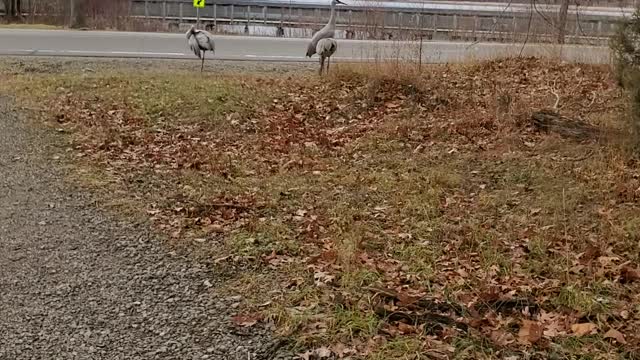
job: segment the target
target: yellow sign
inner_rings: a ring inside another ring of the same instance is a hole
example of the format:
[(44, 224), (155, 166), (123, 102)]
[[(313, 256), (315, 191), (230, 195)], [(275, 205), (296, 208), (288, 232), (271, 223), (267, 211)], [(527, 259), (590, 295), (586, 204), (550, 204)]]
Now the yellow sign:
[(193, 6), (196, 8), (204, 8), (205, 6), (205, 0), (193, 0)]

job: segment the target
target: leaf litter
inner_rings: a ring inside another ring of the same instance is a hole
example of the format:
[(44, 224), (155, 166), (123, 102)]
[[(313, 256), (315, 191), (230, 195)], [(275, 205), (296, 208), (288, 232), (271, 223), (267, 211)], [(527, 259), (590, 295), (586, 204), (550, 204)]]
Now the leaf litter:
[[(73, 133), (74, 148), (80, 159), (111, 181), (109, 188), (134, 200), (137, 207), (178, 246), (197, 246), (218, 266), (240, 274), (231, 284), (245, 289), (249, 304), (232, 321), (240, 327), (251, 327), (272, 316), (286, 335), (296, 336), (309, 350), (301, 358), (361, 357), (383, 352), (402, 339), (444, 358), (466, 350), (458, 345), (468, 341), (480, 341), (495, 351), (551, 353), (565, 338), (598, 336), (602, 321), (610, 329), (601, 336), (622, 352), (640, 344), (636, 334), (640, 321), (634, 302), (638, 302), (638, 242), (630, 241), (640, 228), (633, 215), (638, 209), (638, 165), (605, 141), (608, 131), (619, 131), (622, 125), (606, 121), (619, 116), (625, 105), (606, 68), (555, 63), (523, 58), (453, 66), (434, 66), (419, 76), (382, 69), (372, 76), (369, 68), (341, 66), (329, 80), (300, 81), (284, 77), (223, 78), (198, 102), (190, 90), (153, 102), (141, 95), (161, 82), (170, 89), (176, 78), (158, 75), (152, 79), (126, 80), (126, 75), (86, 75), (82, 84), (64, 79), (44, 79), (56, 89), (47, 103), (55, 125)], [(558, 94), (561, 115), (590, 124), (600, 138), (574, 140), (539, 131), (531, 120), (534, 113), (552, 107), (556, 99)], [(595, 341), (584, 350), (605, 353), (612, 350)], [(187, 77), (185, 89), (201, 80)], [(246, 102), (248, 91), (256, 101)]]

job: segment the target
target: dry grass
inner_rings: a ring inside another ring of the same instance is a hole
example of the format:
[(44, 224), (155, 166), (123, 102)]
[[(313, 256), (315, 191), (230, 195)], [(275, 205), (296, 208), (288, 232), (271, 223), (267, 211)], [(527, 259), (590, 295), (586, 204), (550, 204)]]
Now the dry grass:
[[(403, 63), (339, 66), (330, 79), (221, 75), (109, 73), (7, 76), (4, 90), (19, 94), (43, 94), (33, 102), (49, 107), (43, 117), (73, 134), (74, 147), (93, 178), (118, 199), (117, 208), (148, 217), (177, 245), (193, 249), (230, 273), (229, 290), (245, 295), (242, 312), (262, 312), (278, 324), (280, 333), (295, 336), (304, 347), (330, 346), (335, 353), (354, 354), (373, 359), (412, 359), (425, 357), (500, 358), (527, 353), (544, 358), (631, 356), (638, 345), (638, 284), (629, 273), (640, 261), (638, 208), (640, 196), (637, 163), (622, 146), (624, 103), (606, 68), (517, 59), (465, 65), (425, 67), (421, 73)], [(557, 98), (560, 113), (596, 125), (599, 135), (584, 142), (536, 131), (529, 120), (533, 111), (554, 106)], [(576, 336), (570, 325), (589, 322), (598, 327), (591, 336)], [(625, 345), (604, 336), (611, 327), (625, 334)], [(531, 325), (530, 320), (546, 331), (539, 337), (523, 334)]]
[(0, 23), (0, 29), (23, 29), (46, 30), (56, 30), (63, 29), (62, 26), (43, 24), (39, 24), (17, 23)]

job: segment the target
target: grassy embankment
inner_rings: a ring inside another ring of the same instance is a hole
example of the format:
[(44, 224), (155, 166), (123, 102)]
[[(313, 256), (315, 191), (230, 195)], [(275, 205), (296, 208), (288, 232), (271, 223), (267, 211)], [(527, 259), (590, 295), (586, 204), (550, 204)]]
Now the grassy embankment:
[[(149, 218), (157, 229), (167, 234), (174, 246), (186, 248), (229, 273), (229, 291), (243, 295), (238, 324), (249, 326), (255, 321), (275, 321), (281, 334), (294, 336), (305, 347), (376, 359), (453, 358), (503, 358), (527, 353), (542, 358), (614, 358), (632, 354), (640, 342), (638, 266), (640, 250), (640, 180), (637, 159), (627, 152), (622, 118), (626, 104), (606, 68), (520, 59), (465, 65), (430, 67), (418, 75), (408, 66), (338, 66), (330, 78), (219, 74), (140, 72), (125, 69), (97, 72), (23, 73), (3, 76), (2, 92), (10, 92), (69, 138), (78, 178), (101, 195), (102, 205), (118, 213)], [(532, 113), (556, 105), (560, 114), (586, 122), (572, 132), (583, 137), (541, 132), (531, 122)]]

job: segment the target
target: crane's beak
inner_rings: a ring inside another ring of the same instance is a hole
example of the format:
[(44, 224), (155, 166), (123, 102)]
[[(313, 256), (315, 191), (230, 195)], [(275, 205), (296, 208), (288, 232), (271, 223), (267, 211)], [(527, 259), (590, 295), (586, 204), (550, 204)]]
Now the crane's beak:
[(336, 0), (336, 3), (346, 5), (345, 3), (339, 0)]

